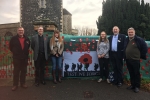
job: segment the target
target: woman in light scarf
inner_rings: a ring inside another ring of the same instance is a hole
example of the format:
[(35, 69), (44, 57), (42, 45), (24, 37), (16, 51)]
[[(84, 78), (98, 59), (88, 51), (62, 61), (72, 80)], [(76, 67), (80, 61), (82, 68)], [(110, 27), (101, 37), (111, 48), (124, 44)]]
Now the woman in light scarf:
[(51, 39), (50, 40), (50, 46), (51, 54), (52, 62), (53, 80), (55, 84), (57, 84), (56, 75), (56, 67), (57, 67), (59, 71), (59, 75), (58, 82), (62, 83), (61, 82), (62, 72), (62, 58), (64, 46), (63, 40), (60, 35), (60, 32), (57, 30), (55, 30), (53, 35)]

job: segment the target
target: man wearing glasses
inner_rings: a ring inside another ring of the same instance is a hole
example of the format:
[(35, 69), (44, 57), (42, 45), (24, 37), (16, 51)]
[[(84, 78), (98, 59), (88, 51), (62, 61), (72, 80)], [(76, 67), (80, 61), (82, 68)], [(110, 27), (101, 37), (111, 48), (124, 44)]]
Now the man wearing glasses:
[(23, 88), (27, 88), (27, 85), (25, 83), (26, 74), (27, 70), (28, 58), (29, 52), (30, 42), (29, 38), (24, 35), (24, 29), (23, 27), (19, 27), (17, 30), (17, 35), (12, 37), (10, 41), (9, 47), (11, 52), (12, 52), (13, 58), (14, 71), (13, 72), (13, 86), (12, 91), (13, 91), (17, 90), (18, 86), (19, 81), (20, 82), (20, 86)]
[(123, 57), (124, 51), (123, 53), (124, 45), (126, 37), (124, 34), (120, 34), (119, 31), (120, 31), (118, 26), (114, 26), (112, 32), (113, 30), (113, 36), (112, 34), (109, 38), (110, 46), (110, 59), (113, 67), (114, 75), (114, 81), (112, 82), (113, 84), (118, 86), (118, 87), (122, 86), (123, 82)]
[(146, 59), (146, 54), (148, 50), (147, 46), (145, 42), (142, 38), (135, 35), (135, 32), (134, 27), (133, 29), (132, 27), (128, 29), (128, 37), (125, 43), (125, 49), (124, 49), (126, 61), (127, 66), (130, 76), (130, 78), (131, 86), (127, 87), (128, 90), (132, 90), (136, 93), (139, 92), (140, 84), (140, 59)]
[(46, 83), (44, 77), (44, 72), (46, 60), (48, 60), (48, 55), (47, 51), (48, 47), (48, 41), (49, 43), (48, 38), (46, 35), (43, 35), (43, 27), (40, 26), (38, 29), (38, 34), (34, 35), (31, 40), (31, 48), (33, 49), (34, 53), (33, 60), (34, 58), (35, 72), (35, 86), (38, 87), (41, 82), (44, 86)]

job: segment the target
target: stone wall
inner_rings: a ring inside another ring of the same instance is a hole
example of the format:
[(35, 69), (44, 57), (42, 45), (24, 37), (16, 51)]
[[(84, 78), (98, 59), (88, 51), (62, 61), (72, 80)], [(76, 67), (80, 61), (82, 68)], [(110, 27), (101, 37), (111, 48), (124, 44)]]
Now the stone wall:
[(67, 34), (71, 34), (72, 32), (72, 16), (70, 15), (63, 15), (63, 33)]
[(39, 20), (42, 19), (50, 19), (50, 20), (55, 22), (57, 24), (59, 31), (63, 32), (62, 21), (63, 7), (62, 0), (20, 0), (20, 8), (21, 12), (20, 17), (21, 25), (25, 28), (27, 36), (28, 35), (32, 35), (36, 32), (34, 32), (33, 21)]
[(17, 34), (17, 29), (20, 25), (20, 23), (9, 23), (7, 24), (0, 24), (0, 37), (7, 36), (12, 36)]

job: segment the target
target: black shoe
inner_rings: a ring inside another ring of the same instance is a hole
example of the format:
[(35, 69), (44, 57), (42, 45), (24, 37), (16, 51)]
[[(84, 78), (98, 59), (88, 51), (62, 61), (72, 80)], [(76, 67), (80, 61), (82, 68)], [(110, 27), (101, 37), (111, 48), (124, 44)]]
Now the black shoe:
[(134, 90), (135, 93), (138, 93), (139, 92), (139, 88), (136, 87)]
[(120, 87), (122, 86), (122, 83), (118, 83), (117, 86)]
[(111, 84), (114, 85), (118, 85), (118, 83), (114, 81), (112, 81)]
[(35, 86), (38, 87), (39, 85), (39, 83), (35, 83)]
[(128, 87), (125, 89), (131, 90), (135, 89), (134, 88), (132, 85)]
[(42, 81), (41, 84), (46, 85), (46, 82), (44, 81)]

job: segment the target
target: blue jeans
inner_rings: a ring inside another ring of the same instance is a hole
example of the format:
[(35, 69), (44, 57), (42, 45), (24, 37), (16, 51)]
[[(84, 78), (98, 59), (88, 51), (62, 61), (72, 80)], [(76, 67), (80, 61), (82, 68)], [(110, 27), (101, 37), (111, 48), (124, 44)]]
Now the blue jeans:
[(61, 69), (62, 71), (62, 57), (51, 57), (52, 59), (52, 70), (56, 70), (56, 65), (60, 71)]

